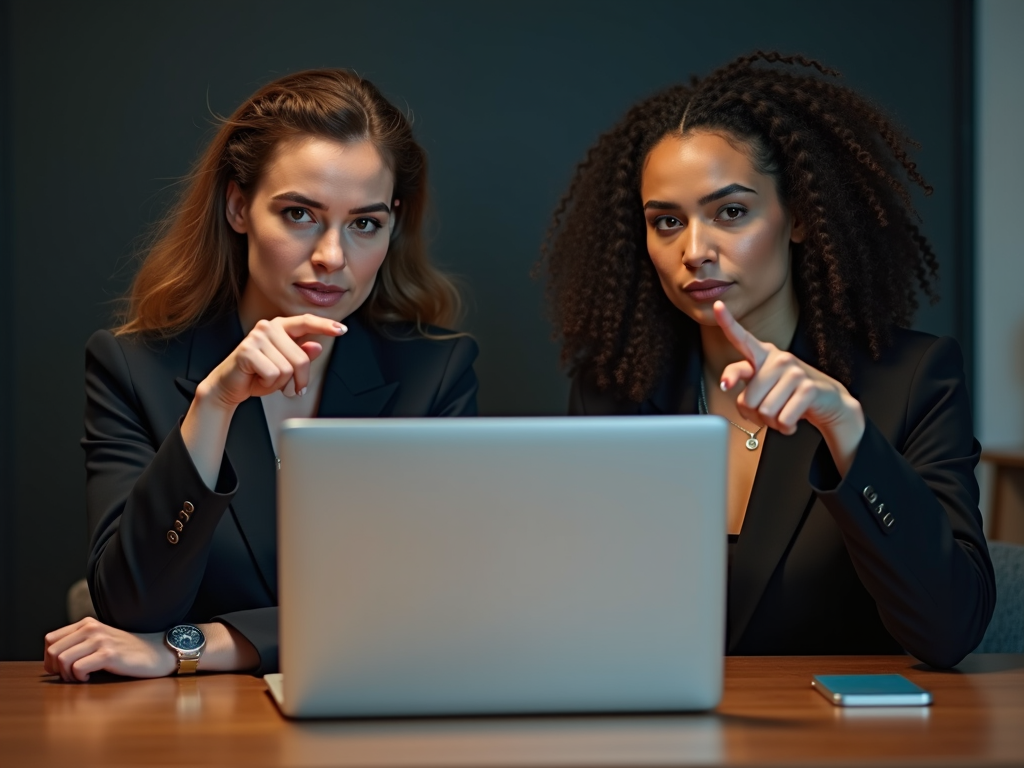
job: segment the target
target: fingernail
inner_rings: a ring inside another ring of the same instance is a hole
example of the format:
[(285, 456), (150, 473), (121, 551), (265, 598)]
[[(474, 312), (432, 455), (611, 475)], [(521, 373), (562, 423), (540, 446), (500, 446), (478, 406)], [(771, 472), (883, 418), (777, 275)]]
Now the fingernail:
[(720, 383), (720, 387), (721, 391), (725, 392), (729, 391), (728, 390), (727, 382), (725, 380), (721, 380)]
[(297, 393), (300, 397), (305, 395), (307, 391), (308, 387), (304, 387)]

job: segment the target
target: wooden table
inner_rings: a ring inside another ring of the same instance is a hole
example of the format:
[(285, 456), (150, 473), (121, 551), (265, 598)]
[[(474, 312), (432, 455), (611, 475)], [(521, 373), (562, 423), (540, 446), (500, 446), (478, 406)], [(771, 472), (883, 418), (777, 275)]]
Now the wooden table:
[[(957, 766), (1024, 765), (1024, 655), (979, 655), (968, 658), (956, 671), (942, 672), (927, 669), (908, 657), (797, 657), (727, 658), (724, 701), (713, 713), (684, 715), (438, 719), (295, 723), (281, 718), (260, 679), (235, 674), (134, 681), (114, 679), (86, 684), (64, 684), (42, 675), (41, 663), (7, 662), (0, 664), (0, 766), (187, 765), (248, 766), (707, 765), (923, 765)], [(935, 704), (929, 708), (851, 709), (835, 708), (810, 688), (811, 674), (899, 672), (933, 692)]]

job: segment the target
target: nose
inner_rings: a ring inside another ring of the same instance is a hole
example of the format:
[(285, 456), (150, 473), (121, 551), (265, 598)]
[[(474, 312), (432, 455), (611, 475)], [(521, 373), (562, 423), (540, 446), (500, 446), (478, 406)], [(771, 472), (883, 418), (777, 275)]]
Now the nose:
[(346, 260), (340, 233), (333, 228), (328, 228), (317, 242), (316, 247), (311, 258), (315, 266), (322, 268), (329, 272), (344, 268)]
[(717, 248), (712, 239), (710, 229), (702, 222), (695, 218), (691, 218), (683, 235), (679, 240), (682, 247), (681, 259), (684, 265), (691, 269), (695, 270), (704, 264), (716, 261), (718, 257)]

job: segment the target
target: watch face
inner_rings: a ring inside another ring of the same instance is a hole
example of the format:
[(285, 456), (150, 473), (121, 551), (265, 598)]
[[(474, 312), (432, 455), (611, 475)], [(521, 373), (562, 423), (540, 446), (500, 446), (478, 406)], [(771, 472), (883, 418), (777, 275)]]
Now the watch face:
[(201, 647), (205, 642), (205, 637), (202, 632), (196, 627), (189, 625), (178, 625), (169, 630), (167, 634), (167, 638), (170, 645), (175, 648), (185, 651), (195, 650)]

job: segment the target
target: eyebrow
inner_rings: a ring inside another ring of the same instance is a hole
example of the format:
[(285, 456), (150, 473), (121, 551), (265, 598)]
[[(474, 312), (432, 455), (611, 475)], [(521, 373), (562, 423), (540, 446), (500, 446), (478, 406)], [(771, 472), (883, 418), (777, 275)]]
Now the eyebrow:
[[(733, 183), (716, 191), (702, 197), (697, 202), (701, 206), (739, 192), (745, 192), (757, 194), (755, 190), (748, 188), (737, 183)], [(650, 200), (643, 206), (644, 210), (652, 209), (659, 210), (678, 210), (681, 206), (677, 203), (655, 200)]]
[(321, 210), (327, 210), (327, 206), (323, 203), (308, 198), (296, 192), (284, 192), (273, 197), (274, 200), (285, 200), (301, 204), (302, 205)]
[[(321, 202), (309, 198), (297, 192), (284, 192), (273, 197), (274, 200), (285, 200), (320, 210), (328, 211), (328, 206)], [(390, 208), (385, 202), (379, 202), (373, 204), (348, 210), (350, 215), (355, 215), (376, 212), (392, 213)]]
[(391, 210), (389, 206), (382, 202), (377, 203), (362, 207), (348, 210), (350, 215), (378, 212), (382, 212), (390, 214)]
[(746, 187), (736, 183), (734, 183), (702, 197), (698, 201), (698, 205), (702, 206), (727, 196), (740, 192), (747, 192), (757, 194), (755, 190)]
[(644, 204), (643, 209), (646, 210), (650, 209), (663, 210), (675, 210), (681, 207), (677, 204), (669, 202), (655, 200), (651, 200)]

